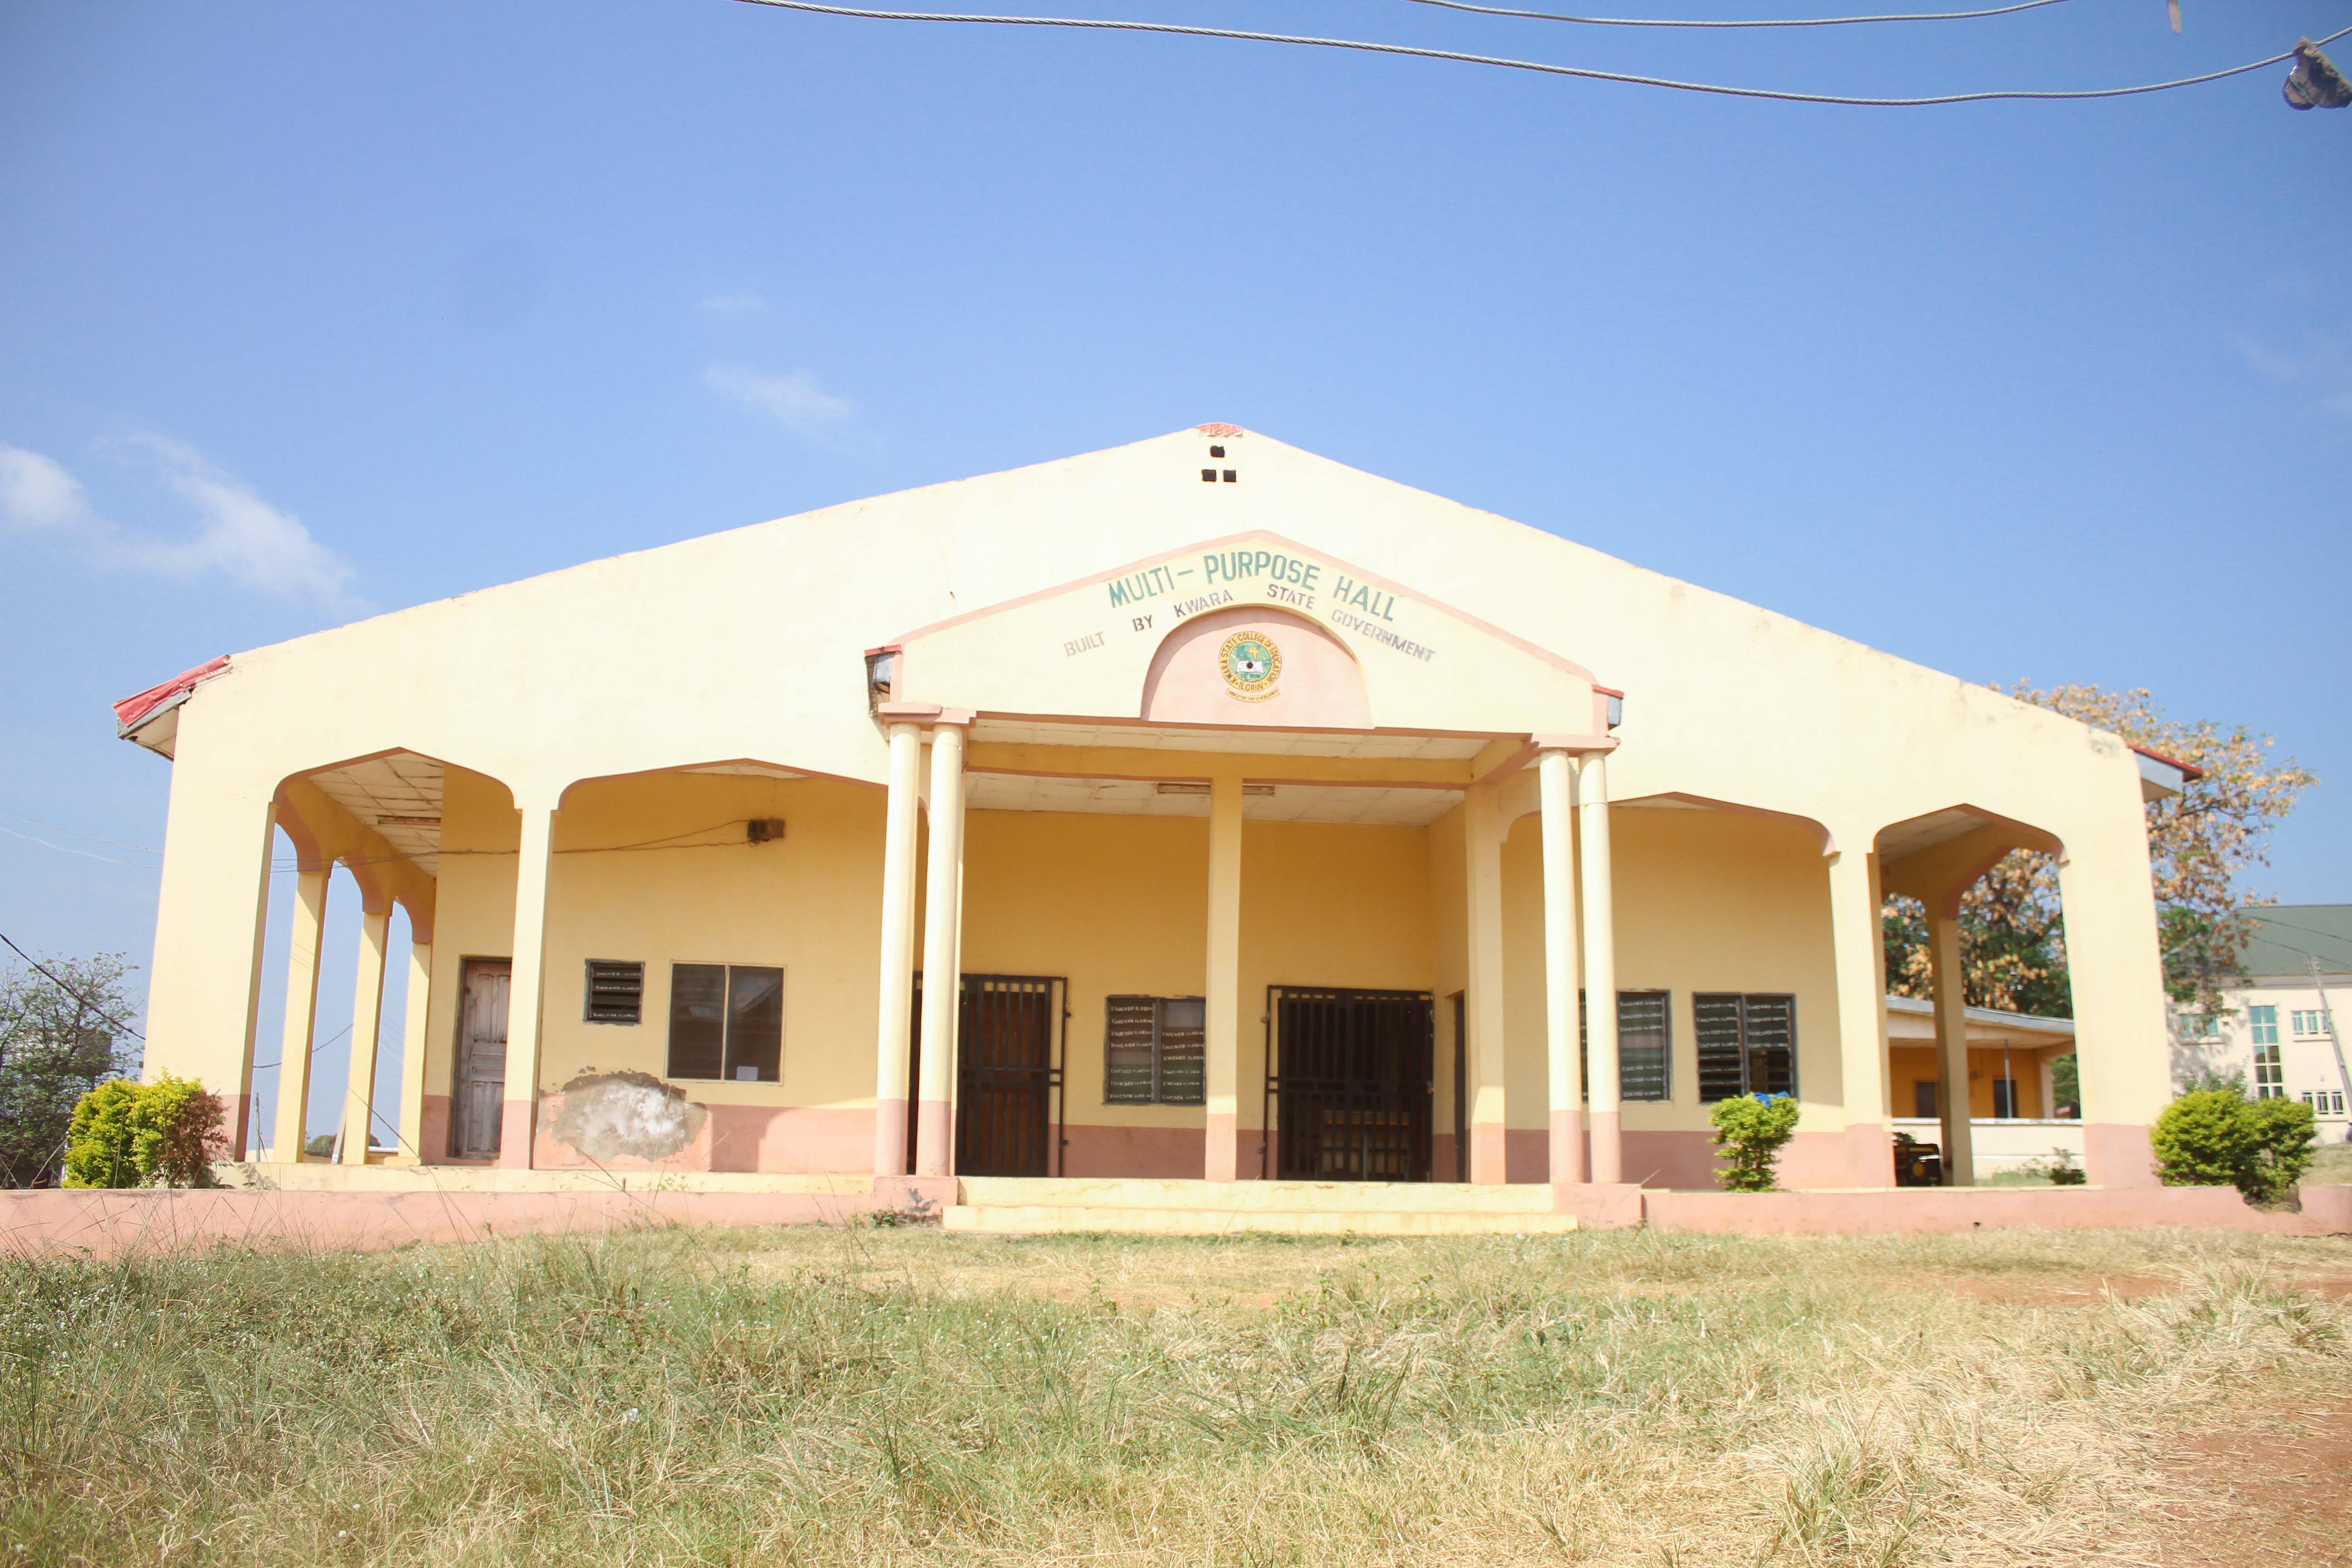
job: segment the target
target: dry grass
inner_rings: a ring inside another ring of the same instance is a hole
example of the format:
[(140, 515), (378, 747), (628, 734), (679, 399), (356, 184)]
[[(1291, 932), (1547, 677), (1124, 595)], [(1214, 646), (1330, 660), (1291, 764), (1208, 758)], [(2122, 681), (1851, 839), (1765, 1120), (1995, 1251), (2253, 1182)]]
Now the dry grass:
[(2236, 1401), (2352, 1372), (2352, 1310), (2291, 1283), (2352, 1273), (2352, 1247), (2331, 1241), (2136, 1233), (1747, 1241), (1638, 1233), (1513, 1241), (999, 1241), (921, 1232), (756, 1231), (501, 1242), (368, 1257), (236, 1254), (121, 1264), (0, 1264), (0, 1568), (11, 1563), (1325, 1563), (1930, 1564), (2145, 1561), (2156, 1507), (2195, 1517), (2153, 1458), (2179, 1428), (2219, 1424)]

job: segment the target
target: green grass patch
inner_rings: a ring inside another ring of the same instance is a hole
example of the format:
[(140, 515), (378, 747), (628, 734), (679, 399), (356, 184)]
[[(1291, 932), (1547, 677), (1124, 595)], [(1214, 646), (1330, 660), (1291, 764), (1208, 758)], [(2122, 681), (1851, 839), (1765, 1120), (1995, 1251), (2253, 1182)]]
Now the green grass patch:
[[(1666, 1564), (2077, 1562), (2129, 1552), (2155, 1491), (2150, 1436), (2259, 1389), (2352, 1373), (2352, 1314), (2293, 1285), (2301, 1271), (2352, 1271), (2352, 1247), (2331, 1240), (2147, 1233), (1751, 1240), (1626, 1233), (1514, 1240), (1181, 1241), (801, 1230), (637, 1233), (353, 1255), (238, 1252), (117, 1263), (0, 1263), (0, 1563), (1424, 1563), (1541, 1561)], [(2125, 1277), (2168, 1287), (2142, 1300), (2099, 1289)]]

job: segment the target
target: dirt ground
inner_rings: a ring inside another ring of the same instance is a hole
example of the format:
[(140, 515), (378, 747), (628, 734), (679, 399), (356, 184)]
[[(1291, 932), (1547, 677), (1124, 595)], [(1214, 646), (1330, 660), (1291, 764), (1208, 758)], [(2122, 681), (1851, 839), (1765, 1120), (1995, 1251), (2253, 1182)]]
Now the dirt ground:
[(2352, 1568), (2352, 1388), (2314, 1389), (2308, 1397), (2284, 1397), (2245, 1415), (2232, 1428), (2202, 1434), (2187, 1442), (2166, 1468), (2196, 1505), (2180, 1518), (2164, 1521), (2162, 1568)]

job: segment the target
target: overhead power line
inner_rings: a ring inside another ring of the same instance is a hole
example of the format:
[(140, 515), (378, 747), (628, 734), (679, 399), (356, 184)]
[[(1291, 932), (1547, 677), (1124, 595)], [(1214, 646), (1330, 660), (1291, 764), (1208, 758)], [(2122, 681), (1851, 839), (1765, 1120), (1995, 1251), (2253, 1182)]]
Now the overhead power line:
[(1721, 29), (1726, 28), (1782, 28), (1974, 19), (2004, 16), (2068, 2), (2064, 0), (2026, 0), (1989, 9), (1948, 12), (1846, 16), (1822, 17), (1769, 19), (1666, 19), (1591, 16), (1478, 5), (1464, 0), (1412, 0), (1417, 4), (1476, 14), (1602, 26)]
[(101, 1018), (143, 1041), (142, 1034), (104, 1010), (86, 994), (68, 983), (19, 946), (4, 932), (0, 932), (0, 941), (39, 973)]
[[(2172, 89), (2220, 80), (2297, 59), (2296, 48), (2229, 68), (2170, 80), (2105, 89), (2042, 90), (2007, 89), (1903, 98), (1877, 98), (1799, 92), (1707, 83), (1391, 43), (1263, 32), (1151, 21), (887, 10), (825, 4), (816, 0), (739, 0), (747, 4), (856, 19), (1128, 31), (1339, 49), (1448, 61), (1680, 91), (1786, 102), (1862, 107), (1921, 107), (1997, 100), (2072, 100), (2117, 98)], [(2348, 27), (2302, 47), (2316, 47), (2352, 34)]]

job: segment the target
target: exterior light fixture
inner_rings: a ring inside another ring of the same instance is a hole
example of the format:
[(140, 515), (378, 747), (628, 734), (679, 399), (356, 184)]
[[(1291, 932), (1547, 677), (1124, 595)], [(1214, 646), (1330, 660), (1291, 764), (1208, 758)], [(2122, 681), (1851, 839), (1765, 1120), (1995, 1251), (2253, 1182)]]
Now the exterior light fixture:
[(2287, 104), (2297, 111), (2316, 108), (2340, 109), (2352, 102), (2352, 85), (2308, 39), (2300, 39), (2294, 51), (2297, 61), (2283, 85), (2283, 95)]

